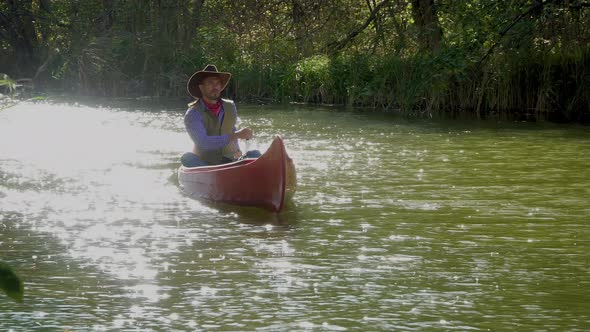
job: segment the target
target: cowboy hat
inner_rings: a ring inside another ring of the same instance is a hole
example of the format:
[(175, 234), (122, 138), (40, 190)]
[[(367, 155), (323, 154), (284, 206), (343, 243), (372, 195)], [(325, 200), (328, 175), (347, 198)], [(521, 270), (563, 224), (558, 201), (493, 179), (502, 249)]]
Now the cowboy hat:
[(222, 90), (226, 87), (231, 77), (231, 74), (227, 72), (218, 72), (216, 65), (208, 64), (205, 68), (193, 74), (190, 78), (187, 84), (187, 89), (189, 94), (195, 98), (201, 98), (202, 94), (198, 85), (202, 83), (205, 78), (212, 76), (218, 77), (221, 81), (223, 87)]

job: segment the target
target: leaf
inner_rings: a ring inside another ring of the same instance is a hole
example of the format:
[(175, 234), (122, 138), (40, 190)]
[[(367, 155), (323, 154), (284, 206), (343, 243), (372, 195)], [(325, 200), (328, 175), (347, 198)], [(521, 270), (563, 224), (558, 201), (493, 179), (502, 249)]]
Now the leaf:
[(11, 94), (12, 93), (13, 93), (16, 88), (16, 81), (15, 81), (8, 76), (7, 74), (1, 73), (0, 74), (0, 87), (6, 86)]
[(24, 285), (22, 281), (9, 265), (3, 262), (0, 262), (0, 289), (4, 291), (8, 296), (18, 302), (22, 302), (23, 297), (24, 293)]

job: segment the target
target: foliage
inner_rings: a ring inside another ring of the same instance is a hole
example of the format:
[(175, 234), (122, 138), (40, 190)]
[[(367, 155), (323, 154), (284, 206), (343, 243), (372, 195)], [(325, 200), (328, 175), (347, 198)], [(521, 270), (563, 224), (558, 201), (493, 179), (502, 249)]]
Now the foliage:
[(584, 1), (534, 0), (476, 0), (460, 1), (438, 0), (370, 0), (366, 1), (334, 0), (285, 0), (262, 1), (199, 0), (124, 2), (111, 0), (69, 1), (27, 0), (0, 3), (0, 71), (14, 77), (33, 78), (37, 87), (59, 89), (81, 94), (116, 96), (150, 95), (161, 96), (186, 96), (185, 80), (195, 71), (211, 63), (234, 74), (227, 93), (234, 98), (252, 100), (323, 103), (382, 108), (408, 113), (425, 113), (449, 111), (470, 112), (481, 115), (510, 112), (556, 113), (573, 120), (590, 113), (587, 94), (590, 46), (590, 4)]
[(314, 56), (298, 62), (294, 68), (295, 72), (294, 74), (295, 84), (298, 89), (296, 92), (298, 97), (304, 102), (308, 102), (312, 101), (319, 102), (329, 102), (327, 92), (331, 90), (334, 83), (330, 74), (330, 59), (326, 56)]
[(6, 90), (8, 90), (8, 93), (13, 94), (16, 89), (17, 85), (16, 81), (12, 79), (6, 74), (0, 73), (0, 88), (5, 87)]
[(22, 281), (14, 271), (9, 265), (5, 263), (0, 261), (0, 289), (4, 291), (6, 295), (16, 301), (21, 302), (23, 298), (24, 294), (24, 286)]

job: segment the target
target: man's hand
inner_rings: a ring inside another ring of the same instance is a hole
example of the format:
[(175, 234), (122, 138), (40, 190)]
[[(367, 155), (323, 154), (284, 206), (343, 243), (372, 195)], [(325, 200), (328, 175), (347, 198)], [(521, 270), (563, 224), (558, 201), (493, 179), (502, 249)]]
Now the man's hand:
[(248, 127), (239, 130), (234, 133), (233, 132), (230, 136), (230, 140), (244, 139), (248, 140), (248, 139), (252, 138), (253, 134), (252, 130)]
[(238, 160), (241, 156), (242, 158), (242, 154), (241, 151), (235, 151), (233, 156), (234, 158), (234, 160)]

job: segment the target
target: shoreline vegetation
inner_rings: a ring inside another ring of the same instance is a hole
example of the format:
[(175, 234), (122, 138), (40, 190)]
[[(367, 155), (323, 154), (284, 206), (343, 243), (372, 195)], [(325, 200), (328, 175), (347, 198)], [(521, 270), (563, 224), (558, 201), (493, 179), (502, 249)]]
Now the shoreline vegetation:
[(89, 0), (85, 2), (26, 0), (0, 3), (0, 74), (0, 92), (9, 95), (21, 89), (30, 97), (36, 94), (140, 98), (144, 96), (186, 98), (186, 81), (192, 73), (210, 63), (234, 74), (226, 90), (227, 96), (241, 102), (311, 104), (392, 112), (410, 116), (450, 115), (483, 118), (508, 117), (528, 121), (540, 119), (558, 122), (590, 123), (590, 1), (529, 0), (511, 1), (385, 0), (381, 1), (309, 0), (238, 2), (227, 0), (199, 0), (127, 2)]

